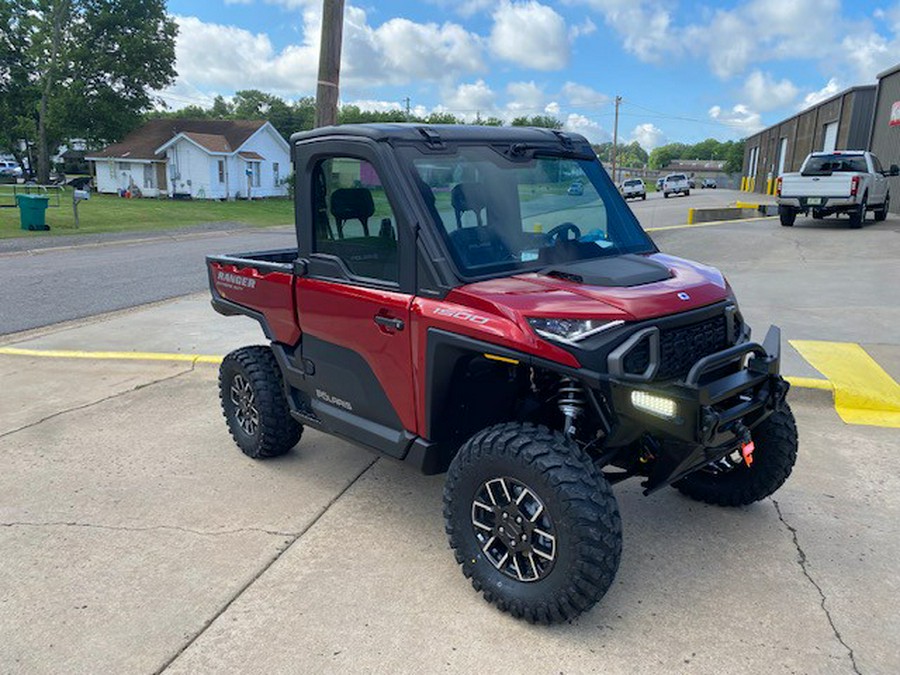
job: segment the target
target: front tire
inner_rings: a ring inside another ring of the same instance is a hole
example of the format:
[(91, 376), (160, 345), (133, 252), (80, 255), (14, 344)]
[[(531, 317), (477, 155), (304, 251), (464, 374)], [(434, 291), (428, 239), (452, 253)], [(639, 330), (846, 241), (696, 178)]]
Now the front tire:
[(798, 445), (798, 437), (794, 416), (785, 402), (782, 407), (753, 429), (752, 436), (755, 447), (752, 465), (748, 468), (743, 462), (727, 472), (714, 472), (705, 469), (697, 471), (675, 483), (674, 487), (687, 496), (698, 501), (721, 506), (743, 506), (766, 498), (779, 489), (790, 475), (796, 460)]
[(620, 561), (622, 542), (621, 522), (615, 498), (607, 480), (580, 448), (558, 433), (532, 424), (504, 423), (480, 431), (462, 446), (451, 464), (444, 489), (444, 519), (450, 544), (465, 576), (471, 579), (473, 587), (500, 609), (532, 623), (548, 624), (571, 620), (597, 603), (611, 586)]
[(227, 355), (220, 366), (219, 377), (220, 400), (225, 418), (232, 437), (244, 454), (256, 460), (283, 455), (296, 445), (302, 435), (303, 427), (292, 418), (284, 391), (281, 373), (274, 355), (269, 347), (251, 346), (236, 350)]

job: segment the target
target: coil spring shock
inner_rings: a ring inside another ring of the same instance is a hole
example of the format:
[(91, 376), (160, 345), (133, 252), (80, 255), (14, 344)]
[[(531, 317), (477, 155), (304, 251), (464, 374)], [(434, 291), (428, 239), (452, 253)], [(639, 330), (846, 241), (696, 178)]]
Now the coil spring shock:
[(576, 432), (576, 428), (575, 423), (576, 419), (582, 415), (586, 406), (586, 397), (582, 385), (572, 378), (568, 377), (561, 377), (558, 392), (558, 408), (565, 418), (563, 431), (567, 437), (573, 438)]

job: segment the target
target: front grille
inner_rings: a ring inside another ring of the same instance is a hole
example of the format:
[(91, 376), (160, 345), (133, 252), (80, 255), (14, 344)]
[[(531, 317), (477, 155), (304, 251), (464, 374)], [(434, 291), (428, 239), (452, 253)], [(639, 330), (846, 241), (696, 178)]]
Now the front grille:
[[(660, 363), (655, 379), (664, 380), (684, 377), (697, 360), (727, 348), (728, 344), (727, 324), (725, 315), (720, 315), (707, 320), (686, 326), (660, 330), (659, 336), (660, 346)], [(650, 349), (649, 338), (645, 338), (629, 351), (623, 362), (625, 372), (634, 375), (640, 375), (646, 370), (650, 362)]]

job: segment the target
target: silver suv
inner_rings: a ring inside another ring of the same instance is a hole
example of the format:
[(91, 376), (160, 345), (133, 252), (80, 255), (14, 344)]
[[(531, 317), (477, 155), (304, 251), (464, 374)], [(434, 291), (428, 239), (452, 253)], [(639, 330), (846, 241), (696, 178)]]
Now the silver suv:
[(681, 193), (686, 196), (690, 194), (690, 186), (686, 174), (674, 173), (666, 176), (663, 183), (663, 194), (665, 199), (671, 195)]

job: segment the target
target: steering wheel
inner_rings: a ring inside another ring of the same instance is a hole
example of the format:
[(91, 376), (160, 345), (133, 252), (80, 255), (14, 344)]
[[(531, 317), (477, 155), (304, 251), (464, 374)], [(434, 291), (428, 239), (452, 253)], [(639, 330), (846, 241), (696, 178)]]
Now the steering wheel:
[[(563, 222), (547, 232), (548, 237), (558, 243), (561, 241), (574, 241), (580, 239), (582, 232), (578, 226), (571, 222)], [(567, 234), (570, 232), (573, 233), (571, 237)]]

